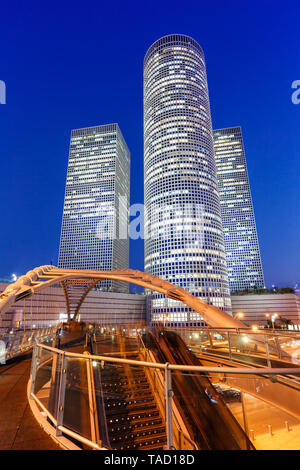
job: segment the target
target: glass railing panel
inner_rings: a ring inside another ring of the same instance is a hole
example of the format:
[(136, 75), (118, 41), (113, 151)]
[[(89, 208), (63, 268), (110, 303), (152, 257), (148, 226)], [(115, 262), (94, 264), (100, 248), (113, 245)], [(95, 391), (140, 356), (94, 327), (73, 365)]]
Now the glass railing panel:
[(31, 343), (31, 331), (27, 331), (25, 334), (24, 340), (22, 346), (24, 349), (30, 347)]
[(50, 391), (50, 387), (52, 372), (53, 359), (57, 357), (56, 354), (44, 349), (39, 348), (39, 353), (40, 355), (37, 361), (37, 366), (35, 380), (34, 388), (33, 392), (46, 407), (48, 407), (48, 400)]
[(172, 371), (172, 387), (174, 394), (174, 403), (181, 416), (187, 434), (196, 445), (199, 450), (210, 450), (214, 449), (223, 450), (247, 450), (253, 448), (251, 442), (220, 396), (219, 391), (214, 388), (206, 373), (192, 372)]
[(51, 376), (49, 382), (45, 384), (43, 388), (43, 392), (48, 389), (49, 391), (47, 395), (48, 400), (47, 403), (47, 408), (53, 417), (57, 420), (58, 408), (59, 404), (60, 386), (62, 378), (62, 366), (63, 358), (62, 354), (58, 353), (53, 353), (52, 358), (52, 365)]
[(85, 359), (72, 358), (67, 358), (66, 379), (65, 396), (64, 403), (63, 426), (80, 435), (87, 439), (92, 440), (90, 413), (89, 388), (88, 373), (89, 361)]
[[(254, 334), (250, 332), (244, 332), (242, 333), (230, 333), (230, 341), (232, 353), (232, 357), (238, 360), (246, 362), (257, 362), (261, 364), (261, 365), (265, 365), (266, 361), (266, 355), (267, 355), (264, 335)], [(259, 360), (260, 357), (263, 360)]]
[(231, 413), (252, 442), (256, 449), (263, 450), (293, 449), (297, 445), (299, 433), (300, 421), (296, 416), (299, 412), (299, 408), (295, 390), (282, 384), (280, 377), (278, 385), (272, 385), (272, 377), (265, 376), (241, 375), (233, 373), (228, 374), (210, 374), (210, 378), (213, 384), (216, 393), (210, 396), (211, 404), (217, 406), (220, 399), (224, 402)]
[(191, 349), (196, 352), (207, 351), (211, 349), (212, 348), (212, 344), (211, 339), (207, 331), (190, 330), (188, 336), (184, 335), (180, 335), (182, 338)]
[(13, 334), (12, 333), (9, 337), (8, 346), (7, 344), (8, 349), (10, 352), (14, 352), (18, 347), (20, 343), (20, 335), (17, 333)]
[[(256, 362), (261, 365), (267, 365), (268, 359), (274, 362), (275, 359), (279, 359), (296, 364), (300, 364), (300, 336), (293, 332), (276, 330), (273, 335), (270, 330), (265, 330), (261, 329), (257, 332), (250, 330), (243, 329), (239, 330), (232, 329), (188, 328), (190, 329), (170, 328), (167, 329), (175, 332), (181, 336), (191, 350), (197, 353), (203, 352), (227, 356), (228, 354), (234, 359), (246, 362)], [(268, 338), (268, 349), (266, 346), (266, 338)]]
[(222, 354), (228, 354), (229, 350), (228, 336), (226, 332), (222, 331), (218, 331), (214, 330), (214, 331), (210, 333), (213, 345), (213, 348)]
[(284, 361), (290, 362), (294, 364), (300, 364), (300, 337), (292, 334), (286, 334), (284, 335), (276, 334), (276, 336), (273, 336), (270, 342), (273, 344), (276, 349), (278, 358)]

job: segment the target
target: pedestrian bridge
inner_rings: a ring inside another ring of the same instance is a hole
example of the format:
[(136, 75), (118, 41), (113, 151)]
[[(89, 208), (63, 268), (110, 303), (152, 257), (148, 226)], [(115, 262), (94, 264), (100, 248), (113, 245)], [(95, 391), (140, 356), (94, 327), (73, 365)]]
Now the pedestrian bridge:
[[(235, 387), (279, 408), (300, 421), (299, 395), (299, 362), (290, 351), (291, 332), (253, 331), (240, 321), (169, 282), (139, 271), (131, 270), (97, 271), (60, 269), (51, 265), (33, 269), (6, 288), (0, 296), (0, 317), (6, 313), (13, 304), (20, 302), (51, 286), (60, 286), (64, 293), (69, 324), (75, 326), (81, 307), (89, 292), (103, 280), (109, 279), (132, 283), (157, 292), (183, 303), (202, 316), (208, 327), (201, 329), (164, 328), (159, 336), (144, 333), (137, 328), (133, 331), (130, 325), (119, 325), (118, 330), (112, 325), (87, 325), (86, 341), (79, 352), (62, 351), (56, 329), (33, 334), (19, 342), (24, 349), (35, 347), (32, 364), (28, 393), (29, 402), (41, 424), (60, 441), (68, 436), (84, 446), (96, 449), (109, 448), (118, 449), (127, 438), (129, 448), (159, 449), (163, 447), (181, 449), (223, 448), (225, 436), (234, 435), (234, 442), (227, 442), (226, 448), (252, 448), (250, 430), (237, 425), (218, 397), (213, 386)], [(183, 400), (193, 391), (195, 405), (201, 400), (200, 412), (204, 405), (208, 411), (202, 416), (194, 416), (197, 406)], [(204, 422), (210, 414), (212, 423), (218, 423), (219, 435), (209, 435), (210, 424)], [(52, 347), (45, 344), (45, 339), (53, 341)], [(74, 405), (78, 406), (79, 413), (73, 415)], [(111, 350), (118, 341), (118, 350)], [(188, 428), (193, 417), (193, 427)], [(215, 414), (216, 405), (219, 411)]]
[[(278, 408), (281, 420), (280, 427), (286, 430), (285, 441), (298, 435), (297, 427), (300, 420), (299, 398), (299, 368), (287, 365), (283, 368), (234, 364), (233, 358), (225, 367), (221, 365), (222, 358), (210, 363), (212, 356), (197, 358), (195, 338), (187, 344), (182, 338), (180, 331), (160, 328), (139, 330), (123, 325), (117, 327), (89, 325), (83, 353), (70, 352), (37, 343), (34, 352), (28, 392), (29, 401), (37, 418), (49, 433), (68, 448), (84, 448), (118, 450), (136, 449), (149, 450), (175, 449), (180, 450), (226, 449), (237, 450), (253, 449), (260, 444), (260, 436), (256, 434), (259, 430), (247, 423), (252, 416), (252, 407), (243, 403), (243, 392), (254, 395), (258, 401)], [(278, 434), (271, 415), (262, 425)], [(231, 354), (235, 353), (238, 345), (232, 342)], [(229, 397), (233, 409), (223, 403)], [(202, 345), (209, 346), (209, 339), (203, 338)], [(242, 413), (241, 420), (237, 421), (238, 413)], [(66, 441), (67, 435), (72, 439), (72, 443)]]
[(179, 287), (157, 277), (141, 271), (128, 269), (124, 270), (103, 271), (62, 269), (51, 265), (45, 265), (34, 269), (19, 278), (16, 282), (9, 284), (2, 294), (0, 294), (0, 317), (7, 312), (14, 303), (31, 296), (40, 291), (48, 287), (55, 285), (60, 285), (64, 293), (68, 318), (76, 321), (82, 304), (90, 291), (104, 280), (116, 280), (134, 284), (160, 293), (171, 299), (180, 301), (202, 316), (207, 325), (211, 327), (238, 328), (249, 328), (245, 324), (225, 312), (214, 306), (210, 305)]

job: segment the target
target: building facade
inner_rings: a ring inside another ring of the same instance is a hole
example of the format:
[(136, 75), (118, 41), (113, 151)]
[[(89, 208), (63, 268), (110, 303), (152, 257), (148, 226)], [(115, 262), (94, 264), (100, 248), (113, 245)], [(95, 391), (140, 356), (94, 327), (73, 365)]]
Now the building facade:
[[(192, 38), (182, 35), (170, 35), (157, 40), (147, 51), (144, 61), (144, 178), (145, 200), (145, 271), (158, 276), (184, 288), (205, 301), (229, 312), (231, 308), (222, 225), (215, 166), (210, 109), (204, 54), (199, 44)], [(201, 321), (201, 316), (175, 300), (165, 299), (159, 294), (152, 294), (149, 301), (150, 317), (152, 321), (187, 322)]]
[(232, 127), (232, 128), (213, 130), (218, 184), (221, 206), (228, 274), (230, 288), (232, 292), (245, 289), (252, 289), (255, 285), (259, 288), (264, 288), (264, 279), (257, 232), (248, 175), (241, 127)]
[(276, 327), (281, 326), (280, 318), (286, 319), (291, 321), (295, 329), (300, 329), (300, 296), (292, 293), (287, 294), (261, 294), (257, 295), (253, 294), (249, 295), (232, 295), (231, 299), (232, 305), (232, 311), (234, 315), (239, 312), (241, 312), (245, 315), (241, 320), (250, 326), (254, 324), (261, 326), (266, 326), (268, 318), (270, 320), (274, 314), (277, 314)]
[[(100, 270), (127, 269), (129, 265), (129, 241), (128, 234), (130, 187), (130, 153), (117, 123), (73, 130), (72, 129), (66, 184), (58, 264), (58, 268)], [(128, 291), (128, 285), (118, 281), (105, 280), (100, 283), (98, 289), (124, 292)]]

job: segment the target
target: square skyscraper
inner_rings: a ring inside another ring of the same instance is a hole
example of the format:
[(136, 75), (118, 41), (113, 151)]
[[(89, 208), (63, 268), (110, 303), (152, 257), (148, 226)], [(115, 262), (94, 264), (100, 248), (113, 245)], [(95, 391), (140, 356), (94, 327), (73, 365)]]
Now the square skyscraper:
[(229, 284), (232, 292), (239, 290), (258, 288), (264, 288), (264, 279), (258, 239), (249, 181), (242, 135), (240, 126), (230, 128), (214, 130), (213, 133), (218, 185), (221, 207), (222, 220), (224, 235)]
[[(129, 265), (129, 243), (128, 232), (130, 188), (130, 153), (117, 123), (72, 130), (71, 137), (64, 204), (58, 264), (60, 268), (71, 269), (102, 270), (127, 269)], [(99, 289), (121, 292), (128, 292), (128, 285), (118, 281), (104, 280), (99, 285)]]

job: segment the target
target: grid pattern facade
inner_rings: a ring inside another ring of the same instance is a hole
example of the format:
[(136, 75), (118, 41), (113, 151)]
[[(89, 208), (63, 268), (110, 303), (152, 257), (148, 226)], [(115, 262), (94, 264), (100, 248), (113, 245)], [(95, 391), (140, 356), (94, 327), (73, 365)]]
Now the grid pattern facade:
[(213, 130), (218, 183), (224, 234), (228, 273), (230, 288), (232, 292), (245, 289), (252, 289), (255, 285), (259, 288), (264, 288), (264, 279), (252, 201), (243, 142), (241, 127)]
[[(130, 180), (130, 154), (117, 123), (80, 129), (72, 130), (67, 175), (58, 264), (60, 268), (99, 270), (125, 269), (129, 268), (129, 242), (128, 235)], [(128, 292), (128, 285), (118, 281), (105, 280), (99, 285), (101, 290), (110, 290), (120, 292)]]
[[(147, 51), (144, 62), (144, 179), (145, 201), (145, 271), (158, 276), (184, 288), (205, 301), (227, 311), (231, 308), (220, 206), (217, 184), (210, 111), (204, 54), (198, 43), (188, 36), (170, 35), (157, 40)], [(158, 321), (167, 318), (168, 322), (198, 322), (202, 320), (201, 316), (175, 300), (165, 299), (159, 294), (152, 294), (149, 303), (151, 321)]]

